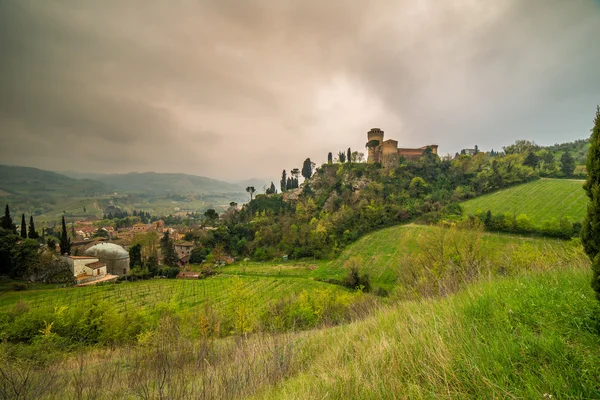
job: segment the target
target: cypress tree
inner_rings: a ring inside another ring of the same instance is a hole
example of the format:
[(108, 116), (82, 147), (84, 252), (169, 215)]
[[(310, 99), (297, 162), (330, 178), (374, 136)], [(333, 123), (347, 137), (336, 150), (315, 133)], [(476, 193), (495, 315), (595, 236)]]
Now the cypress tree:
[(178, 267), (178, 257), (172, 240), (170, 237), (168, 230), (166, 230), (160, 242), (161, 249), (163, 257), (163, 264), (172, 267)]
[(306, 179), (310, 179), (312, 175), (312, 168), (313, 164), (309, 157), (304, 161), (301, 173), (304, 178)]
[(286, 191), (287, 189), (287, 174), (285, 168), (282, 173), (281, 179), (280, 182), (280, 188), (282, 193)]
[(64, 215), (62, 218), (62, 229), (59, 246), (60, 246), (61, 255), (68, 254), (70, 254), (71, 246), (71, 241), (68, 236), (65, 220)]
[(21, 224), (20, 231), (21, 229), (20, 236), (23, 238), (27, 238), (27, 228), (26, 224), (25, 215), (23, 212), (22, 217)]
[(590, 200), (588, 204), (587, 213), (582, 226), (581, 236), (585, 252), (592, 261), (592, 268), (593, 272), (592, 283), (592, 287), (596, 293), (596, 297), (600, 302), (600, 105), (597, 109), (593, 127), (590, 139), (590, 145), (586, 165), (588, 176), (584, 186), (585, 191)]
[(0, 225), (1, 228), (11, 231), (15, 234), (17, 233), (16, 229), (16, 225), (13, 223), (12, 218), (10, 215), (9, 205), (7, 204), (6, 203), (5, 211), (5, 215), (1, 218)]
[(350, 146), (347, 150), (347, 162), (350, 163), (352, 162), (352, 156), (351, 149)]
[(34, 220), (33, 221), (33, 216), (30, 216), (29, 228), (28, 235), (30, 239), (38, 239), (39, 237), (39, 235), (35, 229)]
[(332, 152), (329, 152), (328, 155), (328, 164), (332, 164), (333, 162), (333, 157)]

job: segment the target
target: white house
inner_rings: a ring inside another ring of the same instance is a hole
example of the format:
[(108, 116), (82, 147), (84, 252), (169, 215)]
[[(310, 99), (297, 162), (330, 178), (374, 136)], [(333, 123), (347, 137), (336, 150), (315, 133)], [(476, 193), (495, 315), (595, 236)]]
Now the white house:
[(74, 276), (77, 276), (81, 274), (87, 274), (89, 267), (86, 271), (86, 265), (98, 262), (100, 260), (96, 257), (84, 256), (65, 256), (67, 257), (62, 257), (69, 265)]

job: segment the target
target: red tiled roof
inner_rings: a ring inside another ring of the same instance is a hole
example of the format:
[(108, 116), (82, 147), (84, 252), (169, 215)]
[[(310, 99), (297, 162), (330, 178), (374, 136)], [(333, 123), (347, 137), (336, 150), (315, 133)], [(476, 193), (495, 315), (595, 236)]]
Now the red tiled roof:
[(95, 270), (96, 269), (103, 268), (101, 267), (106, 267), (106, 264), (102, 262), (98, 261), (99, 262), (95, 262), (84, 265), (87, 267)]

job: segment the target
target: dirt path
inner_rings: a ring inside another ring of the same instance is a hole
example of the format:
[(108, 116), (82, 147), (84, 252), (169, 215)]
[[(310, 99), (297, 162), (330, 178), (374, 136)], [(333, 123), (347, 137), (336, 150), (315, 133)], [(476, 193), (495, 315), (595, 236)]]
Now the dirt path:
[(105, 277), (100, 279), (89, 282), (78, 284), (77, 287), (83, 286), (94, 285), (101, 282), (104, 282), (116, 280), (118, 277), (119, 276), (108, 274)]

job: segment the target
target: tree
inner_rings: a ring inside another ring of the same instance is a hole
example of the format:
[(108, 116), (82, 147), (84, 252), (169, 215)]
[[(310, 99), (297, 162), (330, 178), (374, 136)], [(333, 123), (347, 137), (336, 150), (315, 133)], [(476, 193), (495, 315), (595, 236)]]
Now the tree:
[(192, 251), (190, 255), (189, 263), (192, 264), (201, 264), (205, 260), (209, 253), (209, 252), (206, 248), (202, 247), (195, 247)]
[(219, 214), (213, 209), (209, 209), (204, 213), (204, 217), (210, 222), (213, 223), (219, 218)]
[(30, 239), (38, 239), (39, 237), (39, 235), (35, 229), (34, 220), (33, 221), (33, 216), (30, 216), (29, 228), (28, 235)]
[(142, 247), (140, 243), (133, 245), (129, 248), (130, 268), (139, 267), (143, 266), (142, 265), (142, 257), (141, 253)]
[(22, 217), (20, 231), (20, 236), (25, 239), (26, 237), (27, 239), (27, 229), (26, 224), (25, 215), (23, 212)]
[(291, 189), (296, 189), (300, 186), (299, 185), (298, 179), (300, 174), (300, 170), (297, 168), (295, 168), (290, 171), (290, 172), (293, 177), (291, 181)]
[(524, 161), (523, 160), (523, 165), (529, 166), (535, 169), (536, 168), (538, 167), (540, 159), (539, 158), (534, 152), (533, 150), (529, 150), (527, 155)]
[(364, 158), (364, 153), (356, 151), (352, 152), (352, 160), (351, 158), (352, 163), (359, 163), (363, 162)]
[(420, 177), (414, 177), (409, 185), (409, 191), (411, 195), (415, 197), (419, 197), (424, 194), (428, 191), (428, 186), (426, 182)]
[(342, 151), (339, 151), (338, 154), (338, 159), (340, 163), (344, 163), (346, 160), (346, 153)]
[(554, 154), (544, 149), (540, 153), (540, 160), (542, 164), (543, 168), (546, 172), (552, 172), (555, 168), (555, 159)]
[(54, 251), (55, 251), (56, 245), (56, 240), (52, 237), (48, 237), (46, 241), (47, 247), (48, 245), (49, 250)]
[(280, 189), (282, 193), (286, 191), (287, 189), (287, 174), (285, 168), (282, 172), (282, 174), (280, 182)]
[(68, 236), (65, 220), (64, 216), (62, 216), (62, 229), (59, 243), (61, 255), (68, 254), (66, 255), (70, 254), (72, 244), (70, 239)]
[(561, 159), (561, 169), (562, 173), (566, 176), (572, 176), (573, 173), (575, 169), (575, 161), (568, 151), (566, 151), (562, 154)]
[(513, 154), (518, 154), (523, 153), (530, 150), (536, 150), (540, 147), (533, 142), (526, 140), (517, 140), (514, 144), (504, 147), (504, 151), (506, 155)]
[(12, 218), (10, 215), (9, 205), (7, 204), (6, 203), (5, 211), (5, 215), (1, 218), (0, 227), (15, 234), (17, 233), (16, 229), (16, 225), (13, 223)]
[(592, 269), (593, 273), (592, 282), (592, 287), (596, 293), (596, 297), (600, 302), (600, 105), (597, 109), (593, 127), (590, 139), (590, 146), (586, 163), (586, 167), (588, 174), (587, 180), (584, 185), (584, 189), (590, 200), (588, 204), (587, 213), (582, 225), (581, 236), (585, 252), (592, 261)]
[(348, 163), (351, 163), (352, 161), (352, 154), (350, 146), (347, 150), (347, 156), (346, 158)]
[(328, 164), (332, 164), (333, 162), (333, 157), (332, 152), (329, 152), (328, 155)]
[(313, 171), (313, 167), (316, 165), (309, 159), (311, 158), (307, 158), (304, 162), (303, 164), (302, 171), (302, 176), (306, 179), (310, 179), (312, 175)]
[(373, 139), (366, 143), (365, 147), (371, 150), (372, 150), (378, 147), (380, 144), (379, 140)]
[(256, 190), (255, 189), (253, 186), (250, 186), (246, 188), (246, 193), (247, 191), (250, 195), (251, 201), (253, 200), (253, 195)]
[(273, 182), (271, 182), (270, 187), (266, 189), (265, 193), (268, 195), (275, 194), (276, 192), (276, 188)]
[(174, 244), (169, 234), (169, 230), (166, 230), (160, 242), (163, 259), (163, 264), (172, 267), (178, 267), (178, 257), (175, 250)]

